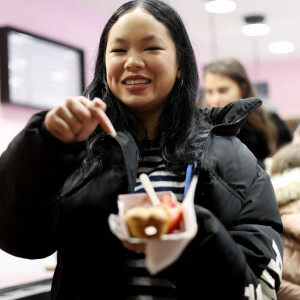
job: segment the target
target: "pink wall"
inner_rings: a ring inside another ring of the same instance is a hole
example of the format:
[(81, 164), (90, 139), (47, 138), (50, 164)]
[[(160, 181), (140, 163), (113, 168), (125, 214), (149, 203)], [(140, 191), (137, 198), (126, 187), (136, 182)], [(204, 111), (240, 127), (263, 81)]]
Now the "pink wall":
[(61, 42), (80, 48), (85, 51), (85, 68), (87, 80), (87, 84), (91, 79), (99, 38), (103, 27), (107, 20), (107, 16), (95, 11), (91, 8), (85, 7), (75, 1), (67, 0), (0, 0), (0, 26), (8, 25), (43, 36)]
[[(75, 1), (67, 0), (0, 0), (0, 26), (10, 26), (39, 35), (80, 48), (84, 51), (86, 86), (90, 81), (93, 74), (94, 63), (96, 58), (98, 43), (101, 31), (108, 17), (82, 6)], [(0, 154), (5, 150), (8, 144), (15, 134), (21, 130), (28, 120), (31, 115), (38, 110), (3, 104), (0, 103)]]
[(257, 66), (249, 65), (246, 66), (249, 75), (252, 80), (261, 81), (265, 81), (269, 83), (269, 92), (271, 100), (273, 101), (277, 109), (279, 114), (283, 117), (295, 117), (300, 118), (300, 61), (283, 61), (279, 63), (273, 63), (271, 62), (262, 64), (259, 68)]
[[(8, 25), (78, 47), (85, 51), (85, 62), (86, 84), (90, 82), (93, 74), (93, 70), (99, 38), (103, 27), (109, 16), (94, 11), (92, 7), (84, 6), (75, 0), (0, 0), (0, 26), (4, 26)], [(257, 81), (268, 81), (270, 96), (276, 107), (279, 113), (283, 117), (296, 117), (300, 116), (300, 90), (300, 61), (290, 61), (288, 62), (263, 64), (259, 67), (251, 65), (245, 65), (252, 80)], [(4, 150), (9, 142), (13, 137), (25, 124), (31, 115), (35, 110), (7, 105), (2, 105), (0, 112), (0, 153)], [(104, 3), (109, 0), (100, 0)]]

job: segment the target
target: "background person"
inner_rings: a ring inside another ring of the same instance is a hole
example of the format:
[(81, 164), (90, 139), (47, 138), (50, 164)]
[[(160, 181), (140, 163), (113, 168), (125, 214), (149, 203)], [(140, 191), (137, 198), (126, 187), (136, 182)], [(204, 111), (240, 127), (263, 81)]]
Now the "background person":
[(285, 243), (283, 265), (282, 283), (278, 293), (278, 300), (287, 300), (300, 299), (300, 276), (299, 272), (300, 266), (300, 144), (299, 143), (291, 143), (282, 147), (272, 158), (271, 177), (284, 228), (283, 238)]
[[(118, 8), (106, 25), (101, 36), (94, 78), (83, 96), (69, 98), (52, 110), (34, 115), (26, 127), (12, 142), (2, 156), (0, 162), (0, 247), (12, 255), (33, 259), (47, 256), (57, 250), (58, 260), (53, 281), (52, 299), (134, 299), (142, 297), (153, 299), (190, 299), (206, 297), (210, 299), (255, 299), (267, 295), (274, 299), (280, 284), (281, 260), (283, 245), (281, 237), (282, 225), (269, 176), (257, 166), (256, 160), (250, 152), (235, 136), (244, 118), (261, 105), (259, 99), (247, 99), (230, 104), (226, 108), (202, 109), (196, 107), (199, 80), (197, 66), (192, 46), (180, 17), (168, 4), (157, 0), (130, 1)], [(117, 198), (119, 194), (143, 191), (137, 176), (142, 172), (147, 174), (157, 191), (173, 191), (179, 200), (183, 198), (185, 186), (189, 181), (190, 166), (200, 178), (194, 198), (198, 229), (198, 233), (175, 263), (152, 277), (144, 265), (144, 243), (133, 244), (119, 240), (109, 229), (108, 215), (118, 213)]]
[[(223, 106), (238, 99), (247, 98), (256, 96), (256, 92), (243, 66), (238, 60), (231, 58), (225, 58), (211, 62), (203, 67), (203, 77), (205, 105), (212, 107)], [(265, 169), (264, 160), (271, 156), (284, 144), (291, 141), (292, 135), (290, 131), (284, 122), (275, 112), (269, 113), (261, 106), (247, 118), (238, 135), (240, 139), (251, 151), (256, 157), (260, 165)]]

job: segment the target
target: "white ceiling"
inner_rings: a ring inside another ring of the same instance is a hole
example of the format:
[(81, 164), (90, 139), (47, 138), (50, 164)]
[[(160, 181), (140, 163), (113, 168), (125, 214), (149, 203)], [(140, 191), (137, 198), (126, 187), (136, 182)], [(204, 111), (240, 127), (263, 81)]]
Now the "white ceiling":
[[(300, 59), (300, 0), (235, 0), (238, 8), (233, 12), (225, 14), (212, 14), (205, 11), (204, 6), (206, 0), (164, 0), (175, 8), (182, 17), (190, 36), (197, 58), (201, 63), (205, 63), (216, 58), (227, 56), (231, 56), (239, 59), (244, 63), (262, 63), (266, 61), (282, 61)], [(243, 18), (247, 15), (258, 14), (264, 14), (266, 23), (270, 26), (271, 30), (267, 36), (261, 37), (246, 37), (241, 32), (241, 28), (245, 23)], [(72, 0), (93, 9), (109, 16), (115, 11), (117, 7), (126, 2), (123, 0)], [(293, 42), (296, 47), (295, 51), (289, 54), (279, 55), (270, 53), (268, 49), (268, 43), (286, 40)]]

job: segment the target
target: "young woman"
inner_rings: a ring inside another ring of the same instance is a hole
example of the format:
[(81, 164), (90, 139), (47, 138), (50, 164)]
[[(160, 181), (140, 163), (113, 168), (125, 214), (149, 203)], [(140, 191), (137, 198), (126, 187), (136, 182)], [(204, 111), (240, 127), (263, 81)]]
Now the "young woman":
[[(57, 251), (58, 261), (53, 282), (52, 299), (201, 299), (263, 299), (275, 299), (281, 281), (282, 239), (282, 224), (269, 177), (257, 164), (252, 154), (235, 136), (243, 120), (262, 104), (255, 98), (242, 100), (219, 109), (201, 109), (196, 107), (198, 88), (198, 74), (193, 50), (184, 26), (178, 14), (167, 4), (158, 0), (144, 0), (125, 3), (111, 17), (102, 33), (94, 79), (83, 96), (66, 99), (59, 107), (33, 116), (26, 127), (12, 142), (0, 160), (0, 248), (14, 255), (31, 259), (45, 257)], [(143, 191), (137, 175), (146, 171), (157, 191), (173, 191), (179, 200), (183, 199), (184, 188), (189, 182), (187, 168), (199, 176), (194, 202), (198, 226), (198, 233), (175, 263), (152, 277), (144, 266), (143, 244), (131, 244), (120, 240), (109, 230), (108, 215), (117, 213), (117, 198), (119, 194)]]
[[(255, 90), (243, 66), (238, 60), (231, 58), (224, 58), (212, 62), (206, 65), (203, 70), (204, 74), (205, 102), (208, 107), (223, 106), (238, 99), (247, 98), (256, 96)], [(264, 160), (272, 155), (284, 144), (291, 141), (292, 135), (289, 129), (276, 113), (268, 113), (262, 106), (254, 112), (247, 119), (238, 136), (247, 146), (257, 158), (260, 165), (264, 168)]]

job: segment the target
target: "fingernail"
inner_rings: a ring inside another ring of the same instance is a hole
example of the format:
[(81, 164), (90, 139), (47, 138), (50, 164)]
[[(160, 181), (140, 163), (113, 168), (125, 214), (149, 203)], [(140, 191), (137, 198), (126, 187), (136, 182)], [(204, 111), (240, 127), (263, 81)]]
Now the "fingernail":
[(97, 97), (95, 97), (94, 100), (96, 100), (99, 104), (103, 103), (103, 100)]
[(109, 134), (114, 138), (118, 135), (117, 134), (113, 126), (110, 126), (110, 130)]

